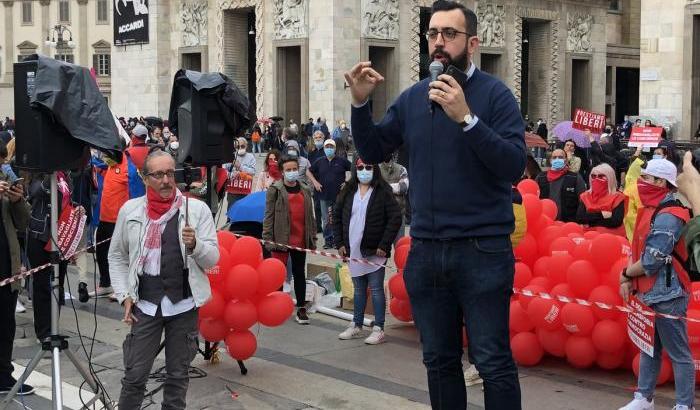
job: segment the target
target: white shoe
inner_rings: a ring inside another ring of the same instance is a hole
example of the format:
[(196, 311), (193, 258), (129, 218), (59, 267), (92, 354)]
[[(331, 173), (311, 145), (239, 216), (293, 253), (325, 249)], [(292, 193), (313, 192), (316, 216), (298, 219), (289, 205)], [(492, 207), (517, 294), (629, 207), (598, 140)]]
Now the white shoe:
[(623, 407), (618, 410), (654, 410), (654, 401), (648, 401), (643, 395), (638, 392), (634, 392), (634, 399), (629, 403)]
[(696, 408), (691, 408), (685, 405), (680, 405), (676, 404), (672, 409), (673, 410), (693, 410)]
[(354, 339), (360, 337), (361, 329), (361, 328), (352, 323), (346, 330), (339, 334), (339, 339), (343, 340), (347, 340)]
[(22, 313), (26, 312), (26, 308), (25, 307), (20, 300), (17, 300), (16, 307), (16, 313)]
[(464, 372), (465, 384), (467, 387), (479, 384), (483, 384), (483, 380), (481, 379), (479, 374), (477, 370), (472, 363)]
[(374, 326), (372, 330), (372, 332), (369, 337), (366, 338), (364, 342), (367, 344), (372, 345), (376, 345), (384, 342), (385, 340), (385, 336), (384, 332), (380, 327), (376, 326)]
[(99, 285), (95, 291), (90, 292), (87, 294), (91, 297), (103, 297), (111, 295), (113, 292), (112, 286), (108, 287), (99, 287)]

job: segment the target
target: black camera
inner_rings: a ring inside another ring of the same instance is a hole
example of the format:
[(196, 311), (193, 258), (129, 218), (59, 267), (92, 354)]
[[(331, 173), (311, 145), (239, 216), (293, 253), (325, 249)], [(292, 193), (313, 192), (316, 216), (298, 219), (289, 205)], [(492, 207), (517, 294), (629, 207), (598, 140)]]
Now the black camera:
[(181, 168), (175, 168), (175, 178), (176, 184), (185, 184), (188, 186), (193, 182), (198, 182), (202, 181), (202, 176), (201, 167), (196, 167), (184, 166)]

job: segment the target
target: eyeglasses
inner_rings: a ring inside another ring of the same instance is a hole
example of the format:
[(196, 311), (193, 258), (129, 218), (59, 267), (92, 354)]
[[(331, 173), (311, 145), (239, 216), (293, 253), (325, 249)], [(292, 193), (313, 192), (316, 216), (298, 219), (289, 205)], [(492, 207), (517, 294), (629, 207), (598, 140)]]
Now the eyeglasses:
[(364, 171), (362, 170), (372, 171), (373, 169), (373, 165), (358, 165), (357, 168), (358, 171)]
[(606, 176), (602, 174), (592, 174), (590, 175), (591, 179), (596, 179), (607, 180), (607, 176)]
[(425, 36), (428, 41), (436, 41), (439, 34), (442, 34), (444, 42), (448, 42), (454, 40), (458, 34), (464, 34), (468, 37), (472, 37), (474, 35), (466, 32), (459, 31), (453, 28), (445, 28), (441, 30), (434, 29), (430, 29), (426, 32)]
[(175, 174), (175, 170), (170, 170), (166, 171), (159, 171), (146, 174), (148, 176), (153, 178), (158, 181), (162, 180), (166, 176), (170, 179), (174, 179)]

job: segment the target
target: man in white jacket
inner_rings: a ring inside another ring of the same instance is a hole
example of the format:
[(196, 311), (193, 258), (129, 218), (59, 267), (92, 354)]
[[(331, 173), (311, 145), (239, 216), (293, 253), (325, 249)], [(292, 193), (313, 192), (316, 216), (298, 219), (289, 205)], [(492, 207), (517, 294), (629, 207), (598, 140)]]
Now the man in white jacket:
[(212, 293), (205, 272), (217, 263), (219, 256), (215, 227), (211, 212), (203, 202), (193, 199), (186, 200), (175, 185), (175, 161), (169, 153), (157, 150), (147, 156), (141, 172), (147, 189), (146, 196), (130, 200), (120, 209), (108, 254), (111, 281), (116, 297), (125, 309), (124, 322), (132, 326), (123, 345), (125, 370), (118, 407), (123, 410), (139, 409), (144, 397), (146, 383), (154, 360), (158, 352), (162, 334), (165, 329), (166, 380), (163, 389), (163, 409), (185, 409), (188, 384), (188, 368), (198, 349), (197, 309), (208, 301)]

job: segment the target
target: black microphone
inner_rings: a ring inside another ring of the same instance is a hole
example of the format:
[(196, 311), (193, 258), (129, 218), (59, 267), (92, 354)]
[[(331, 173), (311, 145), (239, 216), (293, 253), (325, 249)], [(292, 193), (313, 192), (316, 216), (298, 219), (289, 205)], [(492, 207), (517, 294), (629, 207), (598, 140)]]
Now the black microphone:
[[(429, 70), (431, 77), (431, 82), (437, 81), (439, 76), (444, 72), (444, 65), (440, 61), (434, 60), (429, 66)], [(432, 113), (435, 107), (440, 108), (442, 107), (432, 100), (430, 109)]]

